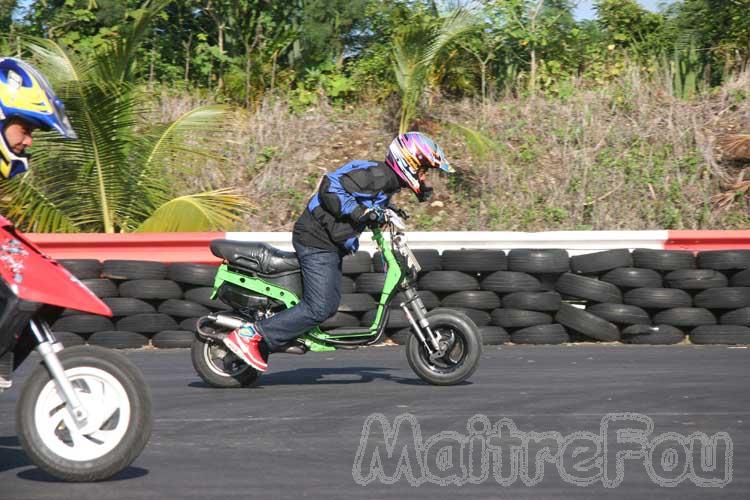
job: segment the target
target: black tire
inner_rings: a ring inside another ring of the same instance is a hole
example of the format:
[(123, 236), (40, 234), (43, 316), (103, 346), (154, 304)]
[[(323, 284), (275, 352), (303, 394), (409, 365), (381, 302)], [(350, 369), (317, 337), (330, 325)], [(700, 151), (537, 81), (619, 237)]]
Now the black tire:
[(690, 334), (690, 339), (693, 344), (711, 344), (740, 345), (750, 344), (750, 327), (735, 325), (708, 325), (704, 326), (700, 326), (692, 330)]
[(735, 287), (750, 287), (750, 268), (749, 270), (741, 271), (733, 275), (730, 279), (730, 286)]
[(703, 251), (697, 253), (697, 264), (699, 268), (718, 270), (729, 270), (746, 269), (750, 268), (750, 250), (735, 249), (737, 250), (725, 250)]
[(501, 345), (510, 341), (510, 336), (506, 330), (500, 326), (486, 325), (488, 326), (478, 327), (479, 332), (482, 340), (482, 345)]
[(193, 318), (187, 318), (183, 320), (179, 323), (179, 328), (186, 331), (193, 332), (193, 333), (197, 332), (197, 322), (201, 318), (195, 317)]
[(360, 325), (360, 321), (357, 316), (348, 313), (340, 312), (336, 312), (335, 314), (323, 322), (320, 326), (321, 329), (326, 330), (345, 327), (354, 327)]
[(178, 284), (170, 280), (137, 279), (123, 282), (119, 286), (119, 292), (120, 296), (151, 300), (181, 299), (184, 296), (182, 290)]
[(558, 280), (556, 286), (556, 290), (565, 296), (588, 300), (603, 303), (622, 303), (622, 293), (616, 286), (610, 283), (591, 278), (570, 273), (564, 273)]
[(440, 253), (435, 249), (412, 249), (412, 253), (413, 253), (420, 266), (422, 274), (423, 273), (434, 271), (442, 270), (442, 265)]
[(655, 326), (641, 325), (634, 325), (623, 330), (622, 335), (622, 341), (627, 344), (650, 345), (670, 345), (680, 343), (684, 341), (686, 336), (682, 330), (673, 326), (664, 324)]
[(686, 290), (702, 290), (728, 286), (728, 280), (725, 274), (718, 271), (709, 269), (687, 269), (672, 271), (665, 275), (664, 279), (665, 287)]
[(513, 249), (508, 254), (508, 270), (513, 271), (531, 273), (564, 273), (570, 270), (569, 256), (567, 251), (563, 249)]
[[(440, 307), (440, 300), (437, 295), (433, 292), (426, 290), (418, 290), (417, 292), (427, 310), (431, 310)], [(406, 300), (403, 294), (403, 292), (399, 292), (392, 300), (390, 304), (390, 308), (400, 308), (400, 304)]]
[(218, 269), (217, 265), (203, 264), (181, 263), (173, 263), (168, 267), (167, 278), (178, 283), (201, 286), (212, 286)]
[(185, 292), (184, 295), (185, 299), (205, 306), (213, 310), (227, 310), (232, 308), (218, 299), (210, 299), (213, 292), (213, 287), (196, 287)]
[(496, 326), (500, 326), (506, 328), (524, 328), (526, 327), (552, 323), (553, 319), (552, 315), (542, 312), (517, 309), (509, 309), (499, 308), (492, 311), (491, 316), (491, 323)]
[(375, 295), (379, 295), (382, 291), (385, 281), (386, 274), (382, 273), (371, 273), (363, 273), (358, 276), (355, 281), (355, 288), (358, 293), (367, 293)]
[(167, 268), (166, 264), (159, 262), (136, 260), (105, 260), (102, 264), (102, 276), (106, 278), (122, 280), (135, 280), (142, 279), (161, 280), (165, 278), (167, 274)]
[(355, 284), (354, 280), (346, 276), (342, 276), (340, 284), (341, 293), (355, 293)]
[[(411, 249), (421, 269), (421, 273), (425, 273), (431, 271), (442, 270), (442, 266), (441, 257), (438, 251), (434, 249)], [(377, 251), (374, 255), (372, 260), (373, 264), (373, 270), (376, 272), (385, 272), (384, 260), (383, 260), (381, 252)]]
[[(389, 312), (386, 328), (393, 329), (398, 329), (410, 326), (408, 319), (402, 309), (398, 308), (398, 309), (392, 308)], [(360, 322), (353, 325), (340, 325), (343, 326), (356, 326), (369, 327), (373, 323), (377, 310), (375, 309), (365, 312)]]
[(103, 277), (102, 279), (84, 279), (80, 281), (98, 297), (101, 298), (118, 297), (118, 289), (116, 284), (112, 281)]
[(685, 291), (672, 288), (638, 288), (627, 291), (624, 295), (623, 299), (624, 303), (637, 306), (646, 309), (667, 309), (679, 307), (692, 307), (692, 297)]
[(633, 267), (632, 255), (628, 249), (614, 249), (580, 255), (570, 257), (570, 262), (571, 272), (578, 274), (595, 274), (604, 272), (621, 267)]
[(722, 288), (712, 288), (698, 293), (694, 298), (695, 307), (702, 307), (712, 309), (737, 309), (750, 306), (750, 287), (724, 287)]
[(53, 331), (53, 335), (58, 342), (62, 343), (65, 348), (74, 346), (83, 345), (86, 343), (86, 337), (89, 335), (84, 335), (71, 332), (59, 331)]
[(255, 385), (260, 377), (260, 373), (242, 361), (221, 343), (201, 338), (195, 338), (191, 347), (191, 361), (196, 372), (203, 381), (212, 387), (221, 388), (237, 388)]
[(695, 257), (691, 251), (673, 250), (643, 249), (635, 249), (632, 254), (634, 265), (636, 267), (656, 270), (661, 271), (671, 271), (681, 269), (692, 269), (696, 268)]
[(110, 330), (114, 329), (113, 321), (106, 317), (89, 314), (79, 314), (62, 317), (55, 321), (52, 326), (52, 331), (67, 331), (82, 334), (86, 334), (104, 330)]
[(706, 308), (681, 307), (663, 310), (656, 313), (653, 318), (654, 324), (663, 324), (678, 327), (695, 327), (705, 325), (710, 325), (717, 324), (717, 320), (714, 314)]
[(620, 332), (616, 325), (610, 322), (582, 309), (577, 308), (564, 302), (555, 316), (556, 321), (566, 327), (576, 331), (594, 339), (602, 341), (616, 341), (620, 339)]
[(476, 278), (468, 274), (457, 271), (430, 271), (420, 278), (418, 288), (438, 292), (453, 292), (469, 290), (479, 290), (479, 284)]
[(491, 310), (500, 307), (500, 300), (496, 293), (489, 291), (484, 291), (472, 290), (470, 291), (462, 291), (453, 293), (446, 296), (441, 300), (441, 306), (451, 308), (470, 308), (484, 310)]
[(94, 333), (88, 339), (88, 344), (114, 349), (136, 349), (144, 347), (149, 344), (149, 338), (141, 333), (118, 330), (116, 331), (102, 331)]
[(516, 331), (511, 334), (511, 341), (516, 344), (531, 344), (535, 345), (554, 344), (561, 344), (572, 341), (570, 336), (563, 325), (556, 323), (550, 324), (533, 326), (521, 329)]
[(439, 312), (444, 309), (447, 311), (457, 311), (464, 314), (471, 319), (474, 324), (478, 327), (488, 326), (491, 321), (491, 316), (488, 312), (481, 310), (470, 308), (455, 307), (451, 308), (447, 307), (442, 307), (434, 310), (435, 312)]
[(61, 259), (57, 262), (64, 267), (72, 274), (80, 280), (87, 279), (96, 279), (101, 277), (101, 273), (102, 267), (101, 262), (95, 259)]
[(130, 297), (110, 297), (102, 299), (111, 309), (113, 316), (118, 317), (128, 316), (138, 314), (153, 313), (157, 312), (154, 306), (142, 300)]
[(341, 312), (362, 312), (371, 310), (377, 307), (377, 304), (370, 294), (362, 293), (352, 293), (350, 294), (342, 294), (340, 303), (338, 309)]
[(152, 338), (151, 341), (152, 346), (158, 348), (187, 348), (191, 347), (195, 336), (192, 332), (181, 330), (167, 330), (156, 333)]
[[(78, 375), (72, 375), (83, 382), (75, 384), (81, 391), (81, 383), (85, 385), (88, 371), (92, 373), (89, 377), (102, 373), (112, 378), (106, 383), (123, 391), (129, 402), (129, 416), (124, 433), (114, 448), (101, 456), (88, 460), (72, 460), (61, 456), (50, 448), (44, 440), (56, 438), (41, 436), (35, 421), (37, 403), (48, 391), (55, 392), (55, 384), (44, 365), (38, 366), (27, 380), (22, 390), (16, 412), (17, 433), (22, 447), (36, 465), (56, 478), (77, 482), (106, 480), (128, 467), (139, 455), (150, 438), (153, 423), (150, 390), (139, 371), (127, 358), (118, 353), (105, 349), (87, 346), (80, 346), (62, 350), (57, 356), (68, 374), (73, 369), (79, 370)], [(119, 410), (104, 422), (109, 426), (116, 415), (122, 415)], [(62, 403), (55, 411), (66, 411)], [(61, 434), (59, 426), (55, 430), (58, 440)], [(65, 425), (62, 420), (60, 426)]]
[(159, 305), (158, 312), (164, 314), (177, 318), (182, 318), (208, 315), (211, 311), (205, 306), (188, 300), (174, 299), (168, 299)]
[(342, 273), (347, 275), (354, 274), (369, 273), (372, 269), (372, 259), (368, 252), (360, 251), (353, 254), (344, 256), (342, 260)]
[(496, 271), (507, 270), (507, 260), (505, 252), (501, 250), (487, 249), (461, 249), (459, 250), (444, 250), (441, 256), (442, 268), (445, 270), (452, 270), (470, 273), (483, 272), (492, 272)]
[(165, 330), (176, 330), (178, 326), (177, 322), (170, 316), (162, 313), (148, 313), (144, 314), (138, 314), (125, 317), (117, 321), (116, 326), (117, 330), (144, 333), (156, 333)]
[(599, 303), (587, 307), (586, 311), (614, 324), (619, 325), (625, 325), (642, 324), (651, 325), (651, 320), (649, 314), (643, 309), (637, 306), (625, 304), (607, 303)]
[(502, 302), (502, 307), (510, 309), (520, 309), (545, 312), (554, 312), (559, 309), (561, 302), (561, 297), (558, 292), (550, 291), (545, 292), (514, 292), (503, 297)]
[(445, 356), (437, 360), (430, 360), (428, 353), (417, 337), (412, 335), (407, 342), (406, 355), (409, 365), (419, 378), (430, 384), (444, 386), (457, 384), (469, 378), (478, 367), (481, 356), (482, 346), (480, 335), (477, 328), (468, 317), (460, 313), (441, 311), (433, 311), (428, 314), (430, 328), (437, 334), (445, 334), (455, 338), (453, 346)]
[(745, 307), (737, 309), (726, 312), (720, 316), (719, 320), (719, 324), (747, 326), (750, 326), (750, 307)]
[(484, 278), (481, 282), (481, 289), (492, 291), (499, 293), (510, 293), (524, 291), (542, 291), (542, 286), (539, 280), (535, 277), (527, 273), (508, 271), (497, 271)]
[(662, 277), (660, 273), (654, 270), (641, 268), (629, 267), (624, 267), (611, 270), (601, 277), (601, 281), (610, 283), (622, 289), (643, 288), (661, 288), (663, 284)]

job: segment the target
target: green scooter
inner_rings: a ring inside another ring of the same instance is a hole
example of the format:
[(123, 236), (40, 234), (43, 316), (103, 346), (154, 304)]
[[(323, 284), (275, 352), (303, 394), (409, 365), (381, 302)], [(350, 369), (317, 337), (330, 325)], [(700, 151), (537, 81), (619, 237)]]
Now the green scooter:
[[(472, 320), (459, 311), (444, 309), (427, 311), (416, 289), (416, 282), (420, 266), (407, 243), (404, 220), (409, 218), (404, 211), (392, 207), (384, 210), (384, 222), (380, 225), (371, 225), (372, 235), (381, 252), (387, 267), (384, 285), (373, 322), (369, 327), (339, 328), (325, 332), (316, 327), (286, 346), (285, 352), (295, 354), (351, 349), (380, 343), (384, 339), (391, 301), (398, 296), (404, 300), (399, 304), (411, 326), (411, 334), (406, 345), (406, 356), (411, 369), (425, 382), (435, 385), (455, 385), (469, 378), (478, 367), (482, 346), (479, 332)], [(211, 244), (212, 253), (223, 260), (217, 272), (212, 296), (230, 306), (231, 310), (214, 313), (199, 319), (191, 353), (193, 366), (201, 378), (209, 385), (222, 388), (250, 386), (258, 382), (260, 373), (242, 361), (224, 346), (222, 338), (245, 322), (258, 321), (297, 304), (302, 293), (302, 279), (296, 255), (292, 252), (284, 252), (264, 243), (215, 240)]]

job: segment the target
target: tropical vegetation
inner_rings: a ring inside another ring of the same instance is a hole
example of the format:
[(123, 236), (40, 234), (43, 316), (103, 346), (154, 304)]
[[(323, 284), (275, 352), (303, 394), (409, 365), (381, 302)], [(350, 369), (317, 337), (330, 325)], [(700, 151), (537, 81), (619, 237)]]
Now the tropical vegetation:
[[(3, 53), (32, 59), (47, 73), (65, 101), (80, 141), (64, 142), (45, 135), (35, 143), (32, 174), (1, 186), (0, 208), (24, 228), (37, 231), (97, 231), (206, 230), (224, 228), (287, 229), (322, 172), (355, 155), (378, 155), (394, 132), (417, 128), (436, 135), (457, 159), (462, 175), (441, 186), (445, 193), (436, 206), (414, 207), (420, 228), (489, 229), (746, 227), (750, 220), (750, 15), (750, 0), (685, 0), (666, 3), (658, 13), (647, 10), (634, 0), (594, 0), (595, 20), (576, 19), (574, 0), (154, 0), (2, 0)], [(461, 208), (450, 214), (442, 207), (450, 204)]]

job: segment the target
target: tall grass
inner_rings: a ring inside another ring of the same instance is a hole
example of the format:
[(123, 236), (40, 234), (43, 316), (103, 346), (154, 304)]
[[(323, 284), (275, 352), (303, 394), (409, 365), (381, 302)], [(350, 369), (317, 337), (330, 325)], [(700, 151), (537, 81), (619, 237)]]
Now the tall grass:
[[(434, 174), (432, 178), (437, 194), (433, 203), (419, 205), (405, 192), (396, 201), (414, 212), (412, 228), (426, 230), (511, 230), (524, 231), (590, 229), (747, 228), (750, 223), (750, 204), (746, 190), (725, 198), (721, 208), (711, 199), (730, 188), (750, 162), (723, 160), (717, 139), (729, 131), (750, 133), (750, 74), (737, 74), (722, 87), (684, 99), (673, 96), (674, 74), (646, 74), (632, 66), (607, 86), (591, 89), (576, 81), (566, 96), (502, 97), (484, 104), (470, 100), (436, 102), (418, 126), (439, 141), (461, 174), (450, 179)], [(233, 166), (222, 171), (207, 164), (191, 182), (206, 176), (223, 180), (242, 188), (256, 208), (243, 222), (243, 230), (289, 230), (322, 174), (354, 158), (381, 159), (394, 132), (387, 106), (370, 103), (353, 104), (343, 108), (319, 107), (300, 114), (291, 113), (283, 100), (267, 100), (255, 114), (237, 114), (226, 153)]]

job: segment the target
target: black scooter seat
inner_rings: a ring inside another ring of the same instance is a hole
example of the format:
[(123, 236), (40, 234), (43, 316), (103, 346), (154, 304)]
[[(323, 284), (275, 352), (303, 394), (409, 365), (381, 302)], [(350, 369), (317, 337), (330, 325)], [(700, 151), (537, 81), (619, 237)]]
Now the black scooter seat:
[(265, 275), (279, 274), (299, 271), (299, 263), (295, 252), (287, 252), (262, 242), (246, 242), (221, 239), (211, 241), (210, 247), (213, 254), (232, 265)]

